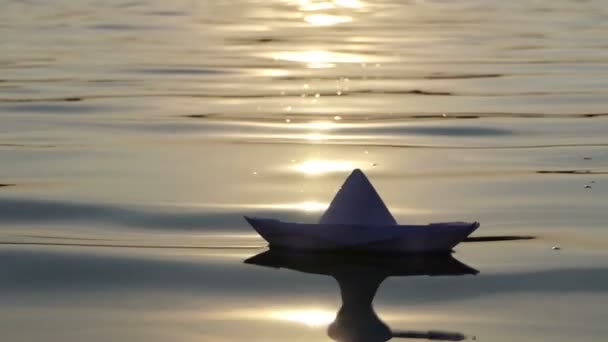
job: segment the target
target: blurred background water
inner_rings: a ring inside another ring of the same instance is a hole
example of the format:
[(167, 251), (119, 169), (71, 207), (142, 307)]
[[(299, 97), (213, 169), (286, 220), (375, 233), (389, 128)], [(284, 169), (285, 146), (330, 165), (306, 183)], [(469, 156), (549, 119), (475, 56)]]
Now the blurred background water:
[(377, 313), (389, 326), (403, 330), (452, 330), (485, 341), (602, 341), (607, 334), (608, 272), (607, 196), (608, 146), (608, 8), (605, 1), (430, 1), (240, 1), (74, 1), (0, 0), (0, 266), (0, 327), (7, 341), (237, 341), (329, 341), (326, 329), (340, 306), (340, 290), (331, 277), (244, 265), (241, 261), (264, 250), (265, 243), (245, 224), (242, 214), (315, 222), (352, 168), (364, 169), (401, 224), (465, 219), (482, 221), (476, 235), (523, 235), (537, 237), (526, 241), (467, 243), (457, 247), (455, 257), (482, 273), (463, 277), (390, 277), (380, 288), (374, 301)]

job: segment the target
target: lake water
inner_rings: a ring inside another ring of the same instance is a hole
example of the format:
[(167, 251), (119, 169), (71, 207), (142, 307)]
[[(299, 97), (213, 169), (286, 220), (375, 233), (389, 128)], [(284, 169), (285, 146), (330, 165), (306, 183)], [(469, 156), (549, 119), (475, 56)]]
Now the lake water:
[[(72, 1), (2, 0), (0, 15), (0, 161), (0, 319), (2, 341), (386, 341), (387, 326), (395, 332), (440, 330), (482, 341), (604, 341), (608, 333), (608, 134), (608, 8), (605, 1), (426, 1), (240, 1)], [(481, 226), (473, 236), (530, 236), (532, 240), (462, 243), (453, 257), (479, 272), (454, 272), (466, 266), (451, 261), (414, 270), (403, 262), (391, 273), (379, 266), (346, 268), (328, 262), (324, 273), (296, 262), (278, 269), (242, 263), (265, 249), (265, 242), (241, 219), (243, 214), (315, 222), (352, 168), (363, 168), (401, 224), (453, 220), (480, 220)]]

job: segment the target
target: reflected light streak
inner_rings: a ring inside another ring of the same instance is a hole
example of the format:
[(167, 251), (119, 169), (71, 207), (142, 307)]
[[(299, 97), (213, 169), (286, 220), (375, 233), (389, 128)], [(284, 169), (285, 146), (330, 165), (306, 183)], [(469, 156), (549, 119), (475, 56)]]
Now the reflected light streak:
[(355, 168), (355, 164), (351, 162), (346, 161), (342, 161), (322, 160), (312, 159), (314, 160), (309, 160), (297, 165), (293, 166), (292, 169), (298, 172), (310, 175), (317, 175), (329, 173), (350, 171)]
[(336, 6), (343, 7), (347, 8), (358, 9), (363, 7), (363, 3), (361, 1), (357, 0), (333, 0), (333, 2)]
[(308, 202), (304, 202), (297, 204), (296, 204), (295, 208), (306, 212), (321, 212), (327, 209), (328, 205), (327, 203), (323, 203), (314, 201), (306, 201)]
[[(188, 208), (201, 208), (215, 210), (226, 210), (230, 211), (239, 210), (279, 210), (311, 212), (321, 212), (328, 208), (328, 203), (321, 202), (312, 200), (314, 201), (308, 201), (292, 203), (271, 203), (249, 204), (245, 203), (241, 204), (193, 203), (161, 203), (165, 206), (181, 207)], [(206, 234), (214, 237), (247, 238), (258, 238), (257, 234), (250, 233), (246, 234), (231, 234), (224, 235), (220, 234)]]
[(310, 24), (316, 26), (328, 26), (351, 22), (353, 18), (346, 16), (340, 16), (324, 14), (317, 14), (313, 15), (309, 15), (304, 18), (305, 21)]
[(335, 8), (335, 6), (333, 3), (329, 2), (312, 3), (309, 1), (301, 1), (300, 4), (300, 8), (299, 6), (300, 11), (310, 11), (329, 10)]
[(289, 71), (282, 69), (263, 69), (259, 70), (255, 70), (258, 75), (270, 77), (284, 77), (289, 75)]
[(305, 129), (326, 130), (334, 129), (338, 126), (336, 123), (328, 121), (317, 121), (308, 123), (302, 125)]
[(359, 55), (346, 53), (331, 52), (323, 50), (310, 50), (306, 51), (302, 51), (298, 52), (294, 51), (286, 51), (273, 54), (273, 58), (277, 60), (281, 60), (293, 62), (307, 63), (309, 68), (328, 68), (333, 67), (335, 63), (363, 63), (367, 62), (366, 58)]
[(318, 133), (311, 133), (309, 134), (304, 135), (305, 140), (316, 141), (328, 140), (330, 136)]
[(270, 317), (273, 319), (290, 322), (298, 323), (303, 324), (310, 327), (319, 327), (326, 326), (333, 322), (337, 314), (326, 310), (312, 309), (309, 310), (298, 310), (278, 311), (270, 313)]
[(324, 203), (316, 201), (306, 201), (298, 203), (276, 204), (268, 204), (263, 206), (263, 209), (284, 210), (294, 210), (306, 212), (310, 213), (315, 212), (321, 212), (328, 208), (328, 203)]
[(306, 123), (300, 125), (300, 128), (316, 130), (317, 132), (308, 133), (304, 135), (304, 139), (312, 141), (318, 141), (327, 140), (331, 138), (331, 136), (317, 131), (328, 131), (336, 128), (339, 126), (335, 122), (325, 121), (317, 121), (315, 122)]
[(299, 11), (312, 11), (329, 10), (337, 8), (337, 7), (353, 9), (359, 9), (363, 7), (363, 3), (358, 0), (343, 0), (323, 1), (303, 0), (298, 1)]

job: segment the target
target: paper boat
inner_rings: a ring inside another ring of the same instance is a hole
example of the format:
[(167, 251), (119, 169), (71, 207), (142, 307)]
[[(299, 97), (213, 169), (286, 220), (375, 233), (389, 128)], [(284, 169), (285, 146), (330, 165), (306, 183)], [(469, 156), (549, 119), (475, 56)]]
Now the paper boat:
[(388, 253), (448, 253), (459, 243), (479, 227), (479, 222), (463, 222), (432, 223), (427, 225), (398, 225), (394, 218), (370, 182), (361, 170), (355, 169), (343, 184), (318, 224), (287, 222), (273, 219), (244, 217), (254, 229), (268, 242), (271, 249), (281, 249), (303, 251), (346, 251)]

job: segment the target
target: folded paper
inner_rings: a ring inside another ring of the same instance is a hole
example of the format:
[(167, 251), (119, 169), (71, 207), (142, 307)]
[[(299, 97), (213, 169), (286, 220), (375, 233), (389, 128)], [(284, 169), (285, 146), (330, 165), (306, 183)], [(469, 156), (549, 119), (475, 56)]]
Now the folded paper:
[(394, 218), (370, 182), (361, 170), (357, 169), (352, 172), (334, 198), (318, 224), (287, 222), (274, 219), (245, 217), (254, 229), (268, 242), (271, 249), (278, 249), (312, 251), (347, 251), (393, 253), (431, 253), (448, 252), (479, 227), (479, 222), (457, 222), (433, 223), (426, 225), (399, 225)]

